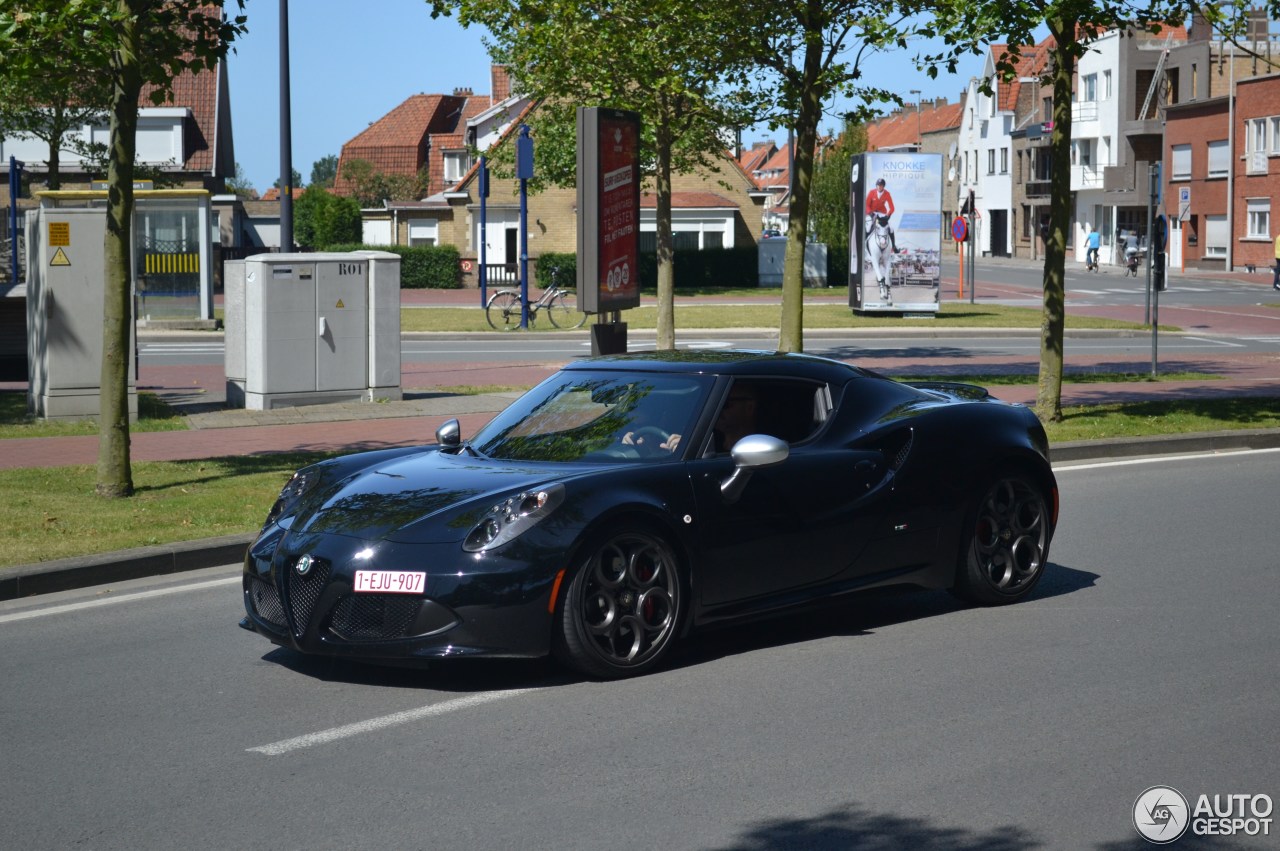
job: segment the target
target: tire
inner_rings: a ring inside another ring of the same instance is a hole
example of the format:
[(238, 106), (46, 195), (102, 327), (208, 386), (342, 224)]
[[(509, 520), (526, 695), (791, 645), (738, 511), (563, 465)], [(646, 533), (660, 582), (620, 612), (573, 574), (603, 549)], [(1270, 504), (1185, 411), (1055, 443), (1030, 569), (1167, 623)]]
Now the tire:
[(997, 480), (986, 488), (981, 499), (973, 506), (965, 522), (954, 593), (963, 600), (980, 605), (1000, 605), (1016, 602), (1028, 596), (1039, 580), (1047, 563), (1049, 539), (1049, 511), (1045, 497), (1039, 488), (1021, 476), (1011, 475)]
[(581, 327), (586, 318), (585, 314), (577, 309), (576, 298), (573, 294), (561, 292), (552, 297), (546, 309), (552, 323), (556, 327), (562, 329), (575, 329)]
[(500, 291), (491, 296), (486, 306), (486, 318), (488, 322), (495, 330), (508, 331), (515, 330), (520, 327), (522, 311), (521, 302), (518, 294), (510, 291)]
[(585, 557), (576, 570), (559, 605), (553, 647), (559, 662), (591, 677), (609, 680), (639, 675), (658, 665), (675, 642), (684, 609), (684, 584), (678, 559), (670, 546), (657, 534), (634, 527), (619, 528), (595, 539), (583, 550)]

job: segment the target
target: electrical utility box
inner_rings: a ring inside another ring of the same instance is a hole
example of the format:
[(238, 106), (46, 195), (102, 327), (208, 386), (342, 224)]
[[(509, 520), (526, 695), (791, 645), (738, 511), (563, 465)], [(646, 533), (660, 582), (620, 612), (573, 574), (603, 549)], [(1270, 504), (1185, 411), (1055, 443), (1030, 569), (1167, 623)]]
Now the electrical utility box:
[(256, 410), (347, 401), (397, 400), (401, 398), (399, 256), (386, 252), (366, 251), (345, 253), (266, 254), (247, 257), (242, 266), (229, 264), (224, 270), (225, 360), (228, 405)]
[[(28, 409), (37, 416), (49, 419), (76, 419), (100, 416), (100, 390), (104, 334), (105, 250), (106, 210), (101, 208), (55, 208), (43, 205), (29, 216), (26, 229), (28, 252), (27, 320), (28, 328)], [(130, 330), (127, 373), (129, 421), (137, 420), (136, 367), (136, 343), (131, 315), (128, 319)]]

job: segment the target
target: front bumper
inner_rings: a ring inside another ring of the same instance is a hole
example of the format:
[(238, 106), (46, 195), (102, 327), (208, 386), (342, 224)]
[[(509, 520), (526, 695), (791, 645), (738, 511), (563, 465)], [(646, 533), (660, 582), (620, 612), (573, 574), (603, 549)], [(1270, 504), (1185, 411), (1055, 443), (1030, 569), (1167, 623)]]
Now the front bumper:
[[(549, 653), (551, 630), (550, 594), (561, 559), (554, 554), (511, 545), (499, 553), (469, 554), (456, 543), (412, 544), (367, 541), (329, 533), (294, 535), (275, 525), (264, 531), (245, 556), (243, 591), (246, 616), (240, 624), (282, 646), (305, 653), (384, 661), (412, 661), (468, 656), (503, 657), (539, 657)], [(423, 594), (354, 593), (354, 575), (357, 568), (424, 571), (427, 575)], [(303, 554), (311, 556), (311, 567), (304, 575), (295, 569)]]

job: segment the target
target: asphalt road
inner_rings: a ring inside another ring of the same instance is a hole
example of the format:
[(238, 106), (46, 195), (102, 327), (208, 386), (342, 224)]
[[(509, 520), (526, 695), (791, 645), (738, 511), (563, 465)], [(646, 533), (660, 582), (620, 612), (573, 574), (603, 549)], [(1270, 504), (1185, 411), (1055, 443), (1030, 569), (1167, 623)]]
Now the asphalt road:
[[(420, 672), (366, 667), (296, 656), (241, 630), (237, 567), (0, 604), (0, 755), (0, 816), (6, 848), (433, 848), (912, 849), (1146, 848), (1131, 823), (1135, 799), (1150, 786), (1171, 785), (1187, 796), (1265, 793), (1279, 799), (1276, 650), (1280, 643), (1275, 497), (1280, 451), (1059, 468), (1063, 508), (1050, 571), (1029, 602), (1006, 609), (966, 609), (942, 593), (879, 593), (821, 612), (700, 635), (663, 671), (619, 684), (578, 681), (539, 664), (468, 664)], [(1267, 838), (1180, 841), (1176, 847), (1278, 847), (1276, 824)]]

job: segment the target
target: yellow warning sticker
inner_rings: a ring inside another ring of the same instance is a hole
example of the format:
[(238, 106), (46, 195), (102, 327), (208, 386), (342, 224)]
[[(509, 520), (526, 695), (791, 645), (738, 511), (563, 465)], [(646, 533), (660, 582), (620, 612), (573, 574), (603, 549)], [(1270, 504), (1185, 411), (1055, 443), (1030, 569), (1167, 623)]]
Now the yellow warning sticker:
[(48, 233), (49, 245), (55, 247), (66, 246), (70, 246), (70, 222), (48, 222)]
[(71, 262), (60, 246), (55, 252), (50, 261), (50, 267), (67, 266), (71, 266)]
[(337, 309), (344, 309), (345, 306), (343, 300), (339, 299), (335, 305)]

